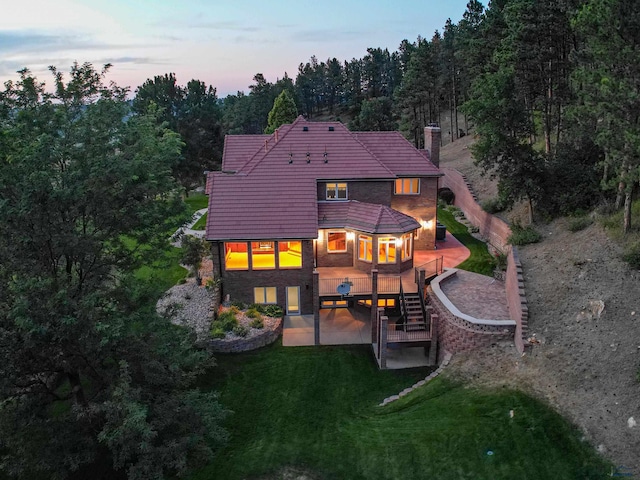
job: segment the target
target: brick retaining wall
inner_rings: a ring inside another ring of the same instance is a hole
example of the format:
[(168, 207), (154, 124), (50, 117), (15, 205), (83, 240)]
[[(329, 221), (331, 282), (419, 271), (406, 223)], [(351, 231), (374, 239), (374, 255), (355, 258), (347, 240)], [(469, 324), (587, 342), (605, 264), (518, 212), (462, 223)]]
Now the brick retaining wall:
[(502, 220), (484, 211), (478, 203), (477, 198), (465, 176), (453, 168), (440, 168), (444, 175), (441, 181), (441, 186), (450, 188), (455, 194), (455, 205), (463, 211), (467, 220), (479, 228), (480, 234), (494, 247), (508, 255), (507, 269), (505, 281), (505, 288), (510, 317), (515, 320), (517, 325), (514, 339), (516, 347), (522, 353), (528, 344), (528, 309), (522, 269), (517, 249), (508, 244), (507, 240), (511, 233), (510, 227)]

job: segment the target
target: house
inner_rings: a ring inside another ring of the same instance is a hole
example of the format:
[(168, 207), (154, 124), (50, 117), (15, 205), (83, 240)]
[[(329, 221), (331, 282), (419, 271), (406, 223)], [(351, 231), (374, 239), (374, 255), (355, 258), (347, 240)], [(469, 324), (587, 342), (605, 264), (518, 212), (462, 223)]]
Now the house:
[(283, 126), (270, 135), (231, 135), (226, 137), (221, 171), (208, 172), (206, 190), (210, 200), (205, 239), (211, 242), (215, 276), (221, 279), (223, 295), (248, 303), (281, 304), (288, 314), (315, 314), (319, 305), (339, 306), (344, 304), (341, 293), (333, 289), (321, 292), (317, 282), (318, 271), (326, 267), (350, 269), (366, 277), (374, 270), (381, 276), (398, 276), (414, 267), (415, 251), (435, 249), (437, 195), (440, 172), (437, 168), (441, 129), (428, 126), (425, 131), (427, 150), (417, 150), (398, 132), (352, 132), (339, 122), (310, 122), (299, 116), (293, 123)]

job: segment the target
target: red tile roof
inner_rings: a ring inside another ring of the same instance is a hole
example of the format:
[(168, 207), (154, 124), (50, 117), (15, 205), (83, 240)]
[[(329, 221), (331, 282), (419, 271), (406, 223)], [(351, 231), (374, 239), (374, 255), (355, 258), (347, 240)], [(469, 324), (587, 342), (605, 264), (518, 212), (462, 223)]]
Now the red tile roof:
[(318, 226), (317, 180), (392, 179), (402, 175), (425, 176), (440, 175), (438, 169), (429, 162), (425, 154), (418, 151), (397, 132), (352, 133), (341, 122), (310, 122), (299, 116), (292, 124), (284, 125), (271, 135), (238, 135), (226, 137), (222, 171), (235, 173), (210, 172), (207, 179), (207, 191), (210, 195), (206, 238), (210, 240), (290, 238), (316, 238)]
[(420, 224), (412, 217), (384, 205), (364, 203), (356, 201), (323, 201), (318, 203), (318, 228), (349, 228), (372, 234), (392, 234), (405, 233), (419, 228)]

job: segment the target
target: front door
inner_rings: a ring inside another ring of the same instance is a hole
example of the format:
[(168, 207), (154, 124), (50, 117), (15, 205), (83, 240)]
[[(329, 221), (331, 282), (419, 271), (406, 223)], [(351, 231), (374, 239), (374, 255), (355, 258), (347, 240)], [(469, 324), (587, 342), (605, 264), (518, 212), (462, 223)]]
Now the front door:
[(286, 288), (286, 312), (288, 315), (295, 314), (300, 314), (300, 286), (290, 286)]

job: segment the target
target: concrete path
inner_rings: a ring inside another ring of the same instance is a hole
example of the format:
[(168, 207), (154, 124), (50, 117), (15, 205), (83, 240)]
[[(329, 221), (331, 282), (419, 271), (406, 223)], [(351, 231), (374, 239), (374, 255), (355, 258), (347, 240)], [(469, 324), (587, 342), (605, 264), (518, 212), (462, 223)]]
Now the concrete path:
[(181, 227), (173, 234), (171, 238), (173, 246), (180, 248), (181, 246), (181, 235), (189, 235), (201, 238), (204, 238), (206, 231), (204, 230), (194, 230), (190, 227), (193, 227), (203, 215), (208, 211), (207, 207), (202, 209), (198, 210), (193, 214), (192, 218)]

